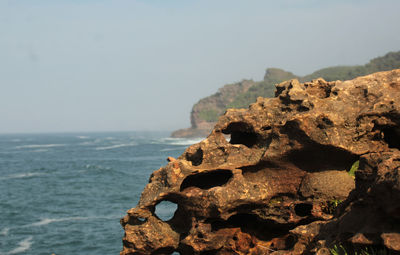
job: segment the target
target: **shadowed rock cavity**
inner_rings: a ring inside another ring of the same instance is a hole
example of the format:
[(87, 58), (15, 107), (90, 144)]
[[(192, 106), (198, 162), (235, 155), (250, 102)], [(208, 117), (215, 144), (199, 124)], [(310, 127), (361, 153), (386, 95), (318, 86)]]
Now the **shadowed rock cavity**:
[(215, 171), (201, 173), (197, 174), (191, 175), (185, 178), (180, 187), (180, 191), (182, 191), (187, 188), (192, 187), (197, 187), (201, 189), (206, 189), (206, 190), (214, 187), (221, 186), (225, 184), (231, 179), (233, 175), (231, 171), (229, 170), (213, 170)]
[(222, 131), (225, 134), (230, 135), (230, 139), (229, 143), (232, 144), (242, 144), (250, 148), (256, 145), (258, 141), (258, 136), (255, 132), (252, 126), (245, 122), (233, 122), (228, 125), (227, 128)]
[(393, 148), (400, 149), (400, 128), (398, 127), (387, 127), (382, 130), (384, 139), (386, 143), (387, 143), (389, 148)]
[[(221, 118), (208, 138), (198, 144), (190, 146), (180, 158), (172, 160), (164, 167), (154, 172), (143, 192), (138, 205), (130, 210), (121, 221), (125, 231), (121, 255), (134, 254), (171, 254), (176, 251), (182, 254), (269, 254), (276, 251), (280, 254), (323, 254), (335, 244), (342, 244), (353, 252), (358, 251), (353, 247), (380, 247), (390, 253), (400, 252), (400, 225), (396, 223), (400, 218), (400, 126), (400, 69), (361, 77), (348, 81), (327, 82), (321, 79), (305, 83), (292, 80), (277, 85), (276, 98), (266, 99), (260, 98), (247, 109), (230, 109)], [(169, 218), (163, 220), (155, 209), (161, 205), (160, 201), (171, 201), (177, 205), (176, 211), (172, 210)], [(359, 160), (359, 166), (353, 177), (348, 173), (353, 163)], [(230, 136), (228, 142), (224, 136)]]
[(187, 153), (186, 156), (186, 160), (192, 162), (193, 167), (194, 166), (197, 166), (201, 164), (203, 160), (203, 150), (200, 148), (199, 148), (193, 153)]

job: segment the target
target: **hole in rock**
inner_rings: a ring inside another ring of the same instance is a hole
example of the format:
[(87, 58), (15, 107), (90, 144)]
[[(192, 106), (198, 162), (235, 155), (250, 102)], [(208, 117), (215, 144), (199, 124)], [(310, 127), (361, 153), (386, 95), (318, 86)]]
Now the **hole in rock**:
[(227, 128), (222, 132), (225, 134), (230, 134), (231, 137), (229, 142), (232, 144), (242, 144), (250, 148), (257, 144), (258, 139), (258, 135), (254, 131), (253, 127), (247, 123), (243, 122), (234, 122), (229, 124)]
[(228, 143), (230, 143), (231, 137), (231, 135), (229, 134), (225, 134), (223, 135), (225, 139)]
[(308, 107), (302, 106), (301, 105), (296, 109), (300, 112), (305, 112), (310, 110)]
[(215, 231), (222, 228), (240, 227), (243, 232), (256, 236), (258, 239), (267, 241), (273, 238), (281, 236), (287, 234), (290, 229), (295, 226), (292, 224), (280, 224), (272, 220), (261, 219), (255, 215), (251, 214), (244, 213), (240, 213), (232, 216), (226, 221), (217, 220), (212, 222), (211, 223), (212, 230)]
[(155, 209), (155, 213), (158, 218), (164, 221), (168, 221), (168, 220), (172, 219), (177, 209), (177, 204), (166, 200), (167, 201), (162, 201), (156, 205)]
[(341, 170), (350, 169), (353, 163), (357, 160), (357, 156), (347, 151), (333, 146), (321, 145), (316, 143), (312, 145), (309, 145), (305, 148), (301, 150), (297, 150), (292, 152), (288, 155), (288, 160), (293, 163), (298, 167), (303, 170), (311, 172), (315, 172), (327, 170)]
[(285, 89), (285, 87), (276, 87), (275, 93), (275, 97), (278, 97)]
[(258, 163), (259, 164), (248, 166), (242, 167), (240, 168), (242, 171), (244, 176), (245, 175), (248, 173), (257, 173), (264, 170), (269, 169), (280, 169), (280, 167), (276, 164), (272, 162), (268, 161), (262, 161)]
[(203, 150), (200, 148), (198, 148), (195, 153), (191, 154), (186, 154), (186, 159), (187, 161), (191, 161), (193, 166), (197, 166), (201, 164), (203, 159)]
[(311, 215), (312, 208), (313, 208), (312, 204), (302, 203), (301, 204), (297, 204), (294, 209), (296, 214), (297, 215), (301, 217), (307, 216)]
[(217, 253), (221, 250), (219, 249), (214, 249), (212, 250), (204, 251), (199, 254), (202, 255), (212, 255), (219, 254)]
[(175, 251), (173, 247), (162, 247), (164, 248), (160, 248), (151, 253), (151, 255), (158, 255), (175, 254)]
[(343, 170), (350, 169), (351, 165), (358, 159), (358, 156), (348, 151), (341, 148), (330, 145), (319, 144), (309, 138), (309, 136), (299, 127), (298, 123), (292, 121), (288, 121), (282, 130), (285, 134), (286, 133), (291, 141), (295, 141), (299, 144), (302, 144), (303, 148), (292, 151), (286, 156), (286, 160), (289, 161), (301, 169), (310, 172), (315, 172), (327, 170)]
[(328, 117), (324, 116), (319, 119), (318, 120), (319, 124), (316, 126), (320, 129), (324, 129), (330, 127), (332, 127), (334, 124)]
[(138, 217), (131, 216), (130, 218), (129, 216), (129, 219), (128, 224), (131, 225), (140, 225), (145, 223), (146, 221), (147, 223), (147, 219), (146, 218)]
[(385, 142), (388, 144), (389, 148), (395, 148), (400, 149), (400, 128), (392, 127), (390, 128), (386, 128), (382, 130), (384, 137)]
[(243, 132), (238, 131), (234, 131), (233, 133), (232, 131), (230, 143), (233, 144), (242, 144), (250, 148), (254, 146), (257, 142), (257, 136), (255, 133)]
[(324, 91), (325, 89), (325, 98), (328, 98), (331, 94), (332, 89), (329, 85), (328, 87), (325, 87)]
[(123, 246), (124, 246), (128, 248), (134, 248), (135, 247), (134, 244), (131, 243), (126, 240), (121, 241), (123, 242)]
[(206, 189), (206, 190), (214, 187), (221, 186), (225, 184), (231, 179), (233, 175), (231, 171), (229, 170), (214, 170), (214, 171), (202, 173), (191, 175), (185, 178), (180, 187), (180, 191), (182, 191), (187, 188), (190, 187), (197, 187), (201, 189)]

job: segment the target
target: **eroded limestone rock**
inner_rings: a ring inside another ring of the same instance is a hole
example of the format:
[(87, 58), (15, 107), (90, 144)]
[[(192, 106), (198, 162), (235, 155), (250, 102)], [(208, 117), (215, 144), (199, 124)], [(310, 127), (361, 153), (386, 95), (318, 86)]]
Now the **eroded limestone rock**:
[[(398, 243), (400, 230), (400, 69), (357, 78), (353, 80), (328, 82), (320, 79), (305, 83), (292, 80), (277, 85), (275, 98), (260, 98), (247, 109), (230, 109), (219, 120), (211, 134), (204, 141), (189, 147), (177, 160), (170, 158), (167, 165), (153, 173), (136, 208), (130, 209), (121, 222), (125, 230), (122, 255), (135, 254), (170, 254), (175, 251), (185, 254), (300, 254), (309, 252), (322, 254), (334, 243), (380, 245), (392, 251), (400, 251)], [(155, 213), (155, 206), (162, 201), (169, 201), (178, 204), (174, 217), (168, 221), (162, 221)], [(354, 180), (347, 172), (357, 159), (361, 163)], [(332, 205), (342, 202), (336, 210)]]

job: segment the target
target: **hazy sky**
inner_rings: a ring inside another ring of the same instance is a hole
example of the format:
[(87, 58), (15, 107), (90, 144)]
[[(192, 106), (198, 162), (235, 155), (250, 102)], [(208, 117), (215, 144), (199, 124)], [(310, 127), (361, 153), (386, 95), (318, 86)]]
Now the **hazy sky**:
[(215, 93), (222, 85), (246, 79), (261, 80), (267, 67), (278, 67), (303, 75), (320, 68), (335, 65), (365, 64), (369, 59), (400, 49), (400, 1), (396, 0), (272, 0), (128, 0), (124, 1), (96, 0), (0, 0), (0, 133), (29, 132), (99, 131), (126, 130), (170, 130), (189, 126), (189, 117), (192, 105), (201, 98)]

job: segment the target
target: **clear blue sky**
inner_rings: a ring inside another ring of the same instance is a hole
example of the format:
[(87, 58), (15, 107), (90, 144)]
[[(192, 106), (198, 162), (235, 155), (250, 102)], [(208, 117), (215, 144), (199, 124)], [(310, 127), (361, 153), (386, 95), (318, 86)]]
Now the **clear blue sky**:
[(192, 105), (201, 98), (216, 92), (218, 88), (225, 84), (247, 79), (261, 80), (267, 67), (278, 67), (303, 75), (320, 68), (335, 65), (365, 64), (369, 59), (400, 49), (400, 0), (360, 1), (275, 0), (128, 0), (124, 1), (66, 0), (0, 0), (0, 133), (29, 132), (100, 131), (135, 130), (170, 130), (189, 126), (189, 116)]

